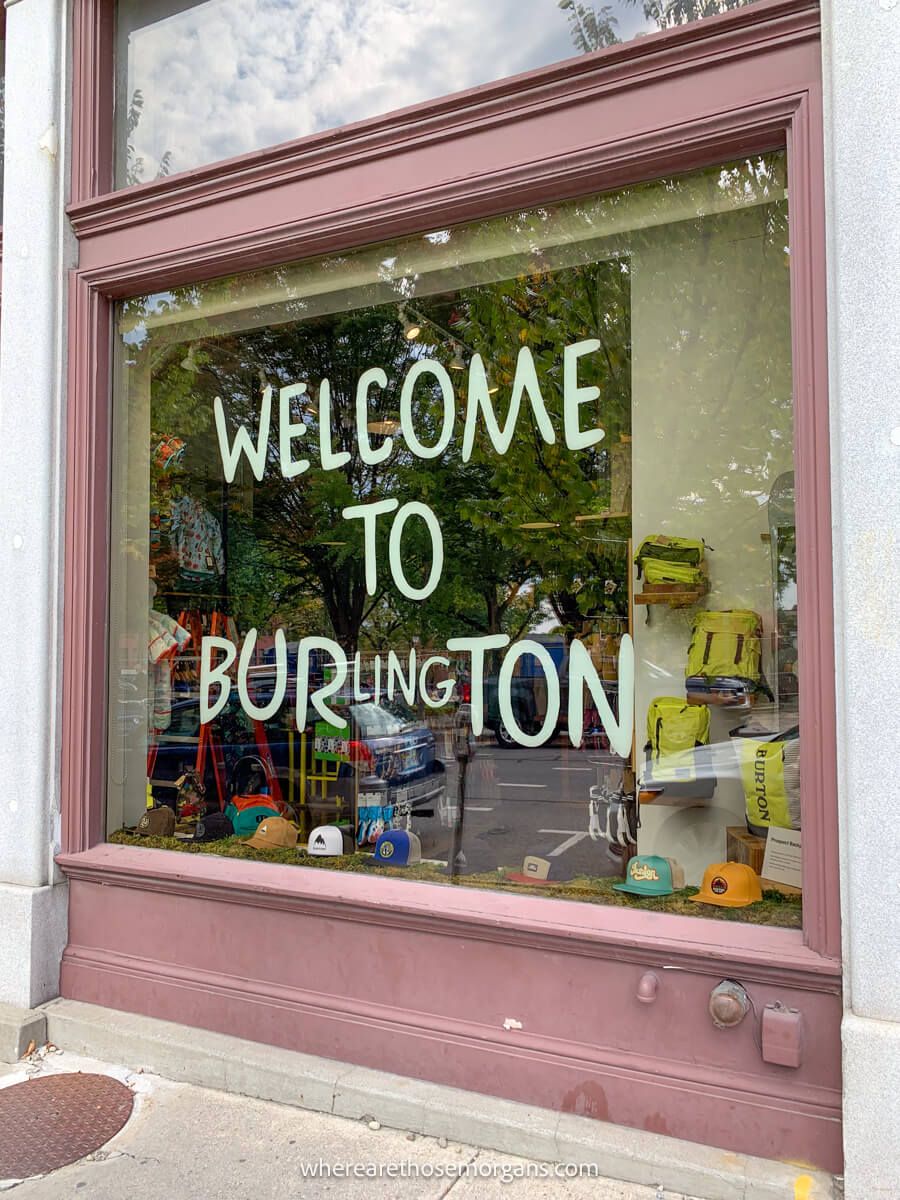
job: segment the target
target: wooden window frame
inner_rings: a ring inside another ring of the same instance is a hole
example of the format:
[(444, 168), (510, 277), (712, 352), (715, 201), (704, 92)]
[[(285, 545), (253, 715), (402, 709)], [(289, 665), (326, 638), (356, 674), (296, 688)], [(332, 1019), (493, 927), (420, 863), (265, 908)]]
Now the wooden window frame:
[[(745, 962), (766, 976), (817, 979), (839, 976), (840, 931), (829, 448), (826, 360), (824, 178), (818, 5), (810, 0), (764, 0), (730, 13), (355, 124), (119, 191), (112, 187), (114, 4), (109, 0), (74, 0), (73, 198), (68, 211), (80, 248), (70, 290), (62, 757), (63, 869), (75, 879), (117, 881), (137, 888), (260, 902), (299, 911), (341, 907), (345, 917), (372, 920), (374, 912), (412, 929), (435, 928), (542, 945), (562, 936), (587, 954), (603, 946), (622, 955), (653, 949), (669, 963)], [(787, 150), (791, 209), (791, 270), (800, 646), (803, 675), (802, 731), (804, 930), (792, 931), (489, 892), (416, 883), (137, 849), (104, 843), (109, 552), (112, 307), (118, 299), (502, 213), (512, 208), (572, 198), (783, 146)]]

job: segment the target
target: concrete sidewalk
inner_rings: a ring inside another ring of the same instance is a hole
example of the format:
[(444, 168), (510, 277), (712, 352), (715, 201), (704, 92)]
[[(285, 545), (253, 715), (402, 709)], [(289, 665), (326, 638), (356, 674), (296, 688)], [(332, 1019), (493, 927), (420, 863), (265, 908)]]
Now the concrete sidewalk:
[[(88, 1071), (109, 1074), (132, 1087), (136, 1099), (134, 1113), (120, 1133), (93, 1155), (49, 1175), (21, 1182), (0, 1181), (0, 1187), (25, 1200), (50, 1200), (81, 1195), (92, 1200), (120, 1200), (124, 1195), (146, 1200), (272, 1200), (324, 1197), (442, 1200), (450, 1194), (454, 1200), (545, 1200), (696, 1200), (681, 1193), (589, 1177), (561, 1179), (554, 1164), (513, 1157), (454, 1142), (382, 1128), (374, 1121), (355, 1121), (166, 1080), (51, 1049), (42, 1049), (15, 1066), (0, 1067), (0, 1087), (53, 1072)], [(347, 1163), (361, 1174), (337, 1175)]]

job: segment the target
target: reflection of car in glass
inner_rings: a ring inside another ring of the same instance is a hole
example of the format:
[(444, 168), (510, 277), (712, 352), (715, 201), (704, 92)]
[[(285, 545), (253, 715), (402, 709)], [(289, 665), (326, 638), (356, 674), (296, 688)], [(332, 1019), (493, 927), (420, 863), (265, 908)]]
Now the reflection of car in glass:
[[(409, 803), (413, 808), (436, 804), (445, 789), (445, 767), (436, 756), (434, 734), (417, 720), (412, 710), (397, 701), (350, 703), (341, 710), (349, 720), (345, 730), (322, 725), (311, 708), (302, 736), (295, 727), (293, 706), (286, 702), (275, 716), (262, 724), (268, 749), (285, 800), (292, 791), (302, 806), (312, 798), (301, 794), (304, 770), (310, 774), (327, 761), (331, 785), (347, 801), (367, 777), (376, 776), (383, 781), (381, 802), (385, 804)], [(152, 782), (161, 802), (174, 802), (173, 783), (196, 764), (200, 735), (199, 699), (194, 698), (174, 703), (170, 727), (159, 736)], [(248, 757), (261, 754), (254, 723), (244, 712), (234, 694), (212, 724), (212, 738), (221, 752), (227, 788), (233, 787), (236, 766)], [(210, 799), (217, 795), (212, 753), (207, 754), (204, 782)], [(256, 691), (252, 700), (261, 707), (268, 698)]]
[(387, 786), (381, 801), (387, 805), (410, 804), (412, 808), (435, 805), (445, 790), (445, 765), (436, 757), (434, 736), (430, 729), (418, 722), (414, 712), (398, 700), (383, 700), (378, 704), (368, 702), (350, 703), (346, 709), (350, 725), (346, 733), (349, 743), (348, 755), (356, 770), (341, 763), (340, 777), (345, 790), (354, 773), (358, 776), (360, 787), (365, 788), (367, 778), (376, 777)]
[[(542, 666), (533, 654), (523, 654), (518, 661), (516, 672), (509, 681), (509, 698), (513, 716), (520, 729), (527, 735), (535, 735), (542, 728), (547, 709), (547, 687)], [(556, 727), (548, 741), (552, 741), (559, 733), (567, 728), (568, 710), (568, 651), (563, 639), (555, 635), (533, 635), (533, 639), (544, 646), (554, 663), (559, 681), (560, 709)], [(523, 748), (501, 718), (499, 700), (499, 676), (491, 674), (484, 678), (484, 724), (494, 735), (499, 746), (507, 749)], [(585, 734), (603, 737), (599, 716), (590, 701), (586, 700), (584, 727)], [(602, 685), (614, 714), (617, 710), (618, 684), (614, 681), (604, 680)]]

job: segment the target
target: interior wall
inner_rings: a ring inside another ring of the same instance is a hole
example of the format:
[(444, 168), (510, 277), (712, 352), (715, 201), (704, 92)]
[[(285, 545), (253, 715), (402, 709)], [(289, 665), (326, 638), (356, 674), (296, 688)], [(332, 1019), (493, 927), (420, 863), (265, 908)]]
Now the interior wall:
[[(150, 359), (137, 353), (122, 386), (122, 398), (115, 411), (113, 466), (113, 505), (111, 513), (109, 683), (110, 709), (107, 763), (108, 775), (106, 822), (107, 835), (125, 825), (135, 826), (146, 806), (147, 752), (151, 676), (148, 669), (150, 474), (148, 450), (150, 446)], [(118, 377), (124, 380), (127, 373), (121, 363), (117, 364)]]
[[(634, 246), (632, 290), (633, 416), (633, 535), (635, 548), (651, 533), (705, 539), (712, 588), (702, 607), (753, 609), (764, 623), (764, 669), (770, 680), (774, 676), (771, 640), (774, 616), (770, 547), (760, 536), (768, 532), (767, 498), (774, 480), (793, 466), (789, 286), (786, 251), (763, 237), (775, 214), (771, 205), (645, 231)], [(721, 773), (714, 798), (700, 807), (642, 806), (639, 852), (674, 857), (685, 869), (687, 884), (700, 885), (707, 864), (725, 859), (726, 826), (744, 824), (746, 806), (728, 733), (750, 714), (712, 706), (710, 741), (722, 743), (718, 757), (732, 760), (725, 778)], [(635, 716), (640, 765), (649, 702), (658, 695), (684, 696), (685, 667), (693, 620), (700, 606), (674, 610), (658, 604), (649, 609), (636, 605), (634, 627), (637, 668)]]

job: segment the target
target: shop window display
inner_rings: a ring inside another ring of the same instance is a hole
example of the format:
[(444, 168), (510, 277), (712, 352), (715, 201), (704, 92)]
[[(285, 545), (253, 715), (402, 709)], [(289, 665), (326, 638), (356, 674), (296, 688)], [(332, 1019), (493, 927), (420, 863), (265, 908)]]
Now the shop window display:
[(801, 820), (787, 192), (783, 154), (775, 153), (679, 177), (128, 301), (118, 307), (114, 450), (108, 835), (116, 841), (710, 916), (799, 925)]
[(117, 140), (116, 187), (140, 183), (369, 118), (691, 22), (741, 8), (754, 0), (618, 0), (600, 5), (568, 0), (370, 0), (365, 4), (323, 4), (310, 0), (204, 0), (117, 0), (116, 92)]

